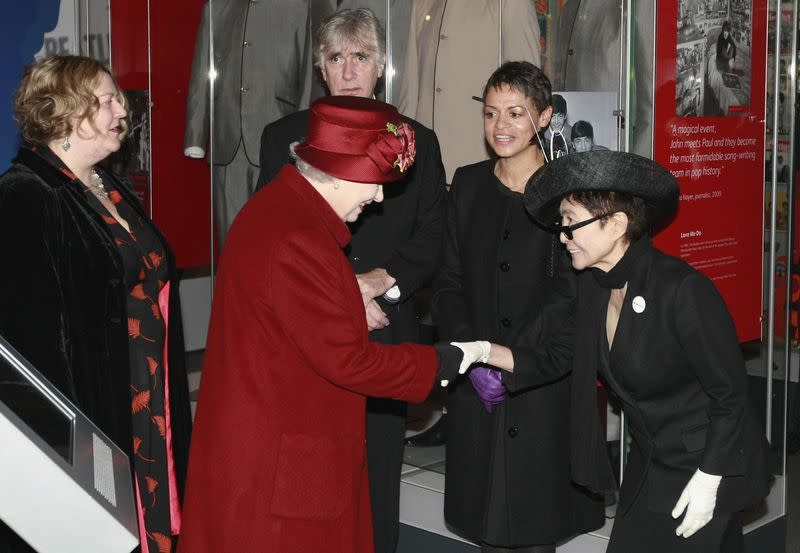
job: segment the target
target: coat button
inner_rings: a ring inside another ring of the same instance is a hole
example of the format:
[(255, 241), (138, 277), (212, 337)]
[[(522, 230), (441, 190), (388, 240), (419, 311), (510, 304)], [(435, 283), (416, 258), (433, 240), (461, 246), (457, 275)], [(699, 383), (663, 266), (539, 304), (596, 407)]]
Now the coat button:
[(445, 40), (449, 37), (445, 34), (440, 34), (440, 40)]
[(437, 86), (435, 90), (437, 93), (441, 93), (442, 92), (442, 88), (438, 87)]
[(514, 426), (513, 426), (509, 428), (507, 434), (508, 432), (509, 437), (513, 438), (517, 436), (519, 432), (519, 431), (518, 427)]
[(510, 269), (510, 264), (507, 262), (501, 262), (499, 266), (500, 270), (503, 272), (508, 272)]
[(502, 326), (506, 327), (510, 327), (511, 325), (511, 319), (507, 317), (505, 319), (504, 317), (501, 321)]
[(241, 87), (240, 90), (242, 93), (246, 93), (248, 92), (248, 88), (246, 87)]
[(506, 230), (505, 230), (503, 234), (503, 238), (504, 240), (508, 240), (509, 239), (511, 235), (510, 231)]

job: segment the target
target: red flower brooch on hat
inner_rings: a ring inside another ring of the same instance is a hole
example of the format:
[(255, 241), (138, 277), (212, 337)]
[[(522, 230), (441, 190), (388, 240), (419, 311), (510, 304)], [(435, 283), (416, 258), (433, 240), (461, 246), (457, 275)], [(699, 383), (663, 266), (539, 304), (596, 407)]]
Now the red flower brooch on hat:
[(396, 124), (389, 122), (386, 126), (388, 132), (392, 134), (400, 140), (400, 150), (397, 154), (397, 158), (392, 165), (398, 168), (400, 172), (404, 172), (414, 163), (416, 152), (416, 146), (414, 132), (410, 125), (407, 123)]

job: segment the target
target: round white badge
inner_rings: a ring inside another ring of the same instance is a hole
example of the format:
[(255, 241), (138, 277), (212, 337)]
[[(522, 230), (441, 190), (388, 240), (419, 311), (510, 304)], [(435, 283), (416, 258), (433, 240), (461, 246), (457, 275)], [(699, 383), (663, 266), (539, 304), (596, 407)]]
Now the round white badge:
[(645, 299), (641, 296), (636, 296), (632, 301), (632, 309), (637, 313), (643, 313), (646, 307), (646, 303)]

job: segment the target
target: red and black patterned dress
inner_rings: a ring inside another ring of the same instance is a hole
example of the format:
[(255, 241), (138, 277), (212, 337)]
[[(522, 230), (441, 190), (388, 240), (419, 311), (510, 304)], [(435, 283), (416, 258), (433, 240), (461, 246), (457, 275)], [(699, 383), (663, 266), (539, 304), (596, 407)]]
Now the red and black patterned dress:
[(168, 281), (168, 272), (163, 245), (149, 222), (140, 217), (107, 182), (106, 189), (119, 214), (129, 225), (130, 233), (109, 213), (92, 192), (87, 190), (87, 200), (101, 215), (111, 231), (124, 264), (125, 282), (128, 290), (127, 305), (128, 338), (131, 373), (131, 403), (134, 458), (132, 460), (138, 493), (141, 503), (140, 522), (143, 518), (149, 553), (169, 553), (173, 550), (171, 529), (166, 407), (165, 403), (164, 346), (166, 338), (166, 327), (159, 304), (159, 293)]

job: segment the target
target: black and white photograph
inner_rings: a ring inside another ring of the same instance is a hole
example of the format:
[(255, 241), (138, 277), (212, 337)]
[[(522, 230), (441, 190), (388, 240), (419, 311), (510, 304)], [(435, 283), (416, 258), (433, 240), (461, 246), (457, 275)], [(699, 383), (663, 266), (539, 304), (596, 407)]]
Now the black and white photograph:
[(151, 165), (150, 148), (150, 97), (147, 90), (133, 90), (129, 89), (124, 91), (127, 102), (128, 137), (122, 143), (121, 148), (108, 157), (103, 163), (106, 168), (125, 177), (129, 180), (141, 202), (145, 205), (149, 205), (150, 190), (150, 169)]
[(548, 159), (555, 159), (564, 155), (589, 151), (618, 149), (617, 120), (613, 112), (617, 109), (617, 94), (612, 92), (554, 92), (552, 96), (553, 114), (550, 124), (544, 134), (544, 149)]
[(676, 78), (676, 115), (680, 117), (713, 116), (744, 116), (750, 111), (751, 71), (752, 0), (679, 0), (677, 27)]
[(120, 150), (109, 158), (109, 162), (112, 166), (114, 171), (125, 176), (131, 180), (135, 177), (149, 174), (150, 168), (149, 144), (150, 140), (149, 107), (150, 102), (148, 91), (144, 90), (124, 90), (127, 102), (128, 138), (124, 141)]

